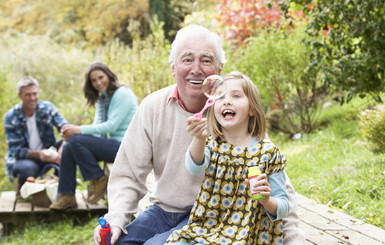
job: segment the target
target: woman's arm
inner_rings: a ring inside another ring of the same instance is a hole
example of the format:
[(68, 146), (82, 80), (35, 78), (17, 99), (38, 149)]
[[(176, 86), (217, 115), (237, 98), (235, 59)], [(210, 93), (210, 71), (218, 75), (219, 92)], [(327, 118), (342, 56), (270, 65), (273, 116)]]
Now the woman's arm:
[(81, 132), (80, 126), (71, 124), (65, 124), (61, 129), (61, 136), (65, 139), (63, 140), (67, 140), (70, 135), (75, 134), (80, 134)]
[(110, 102), (108, 114), (108, 119), (104, 122), (98, 124), (86, 125), (80, 125), (81, 134), (104, 134), (109, 133), (115, 131), (126, 117), (132, 117), (136, 110), (137, 106), (137, 99), (135, 95), (134, 95), (132, 91), (124, 87), (120, 87), (113, 95)]

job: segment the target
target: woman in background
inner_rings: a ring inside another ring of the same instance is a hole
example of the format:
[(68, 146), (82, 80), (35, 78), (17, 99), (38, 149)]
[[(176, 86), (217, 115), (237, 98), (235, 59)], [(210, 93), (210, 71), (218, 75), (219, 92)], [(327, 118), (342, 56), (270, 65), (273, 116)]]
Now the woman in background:
[(85, 81), (83, 87), (85, 97), (89, 106), (96, 106), (96, 111), (93, 124), (89, 125), (75, 125), (69, 124), (61, 129), (61, 133), (66, 142), (63, 147), (61, 158), (58, 192), (61, 194), (59, 200), (51, 205), (49, 209), (56, 209), (60, 210), (77, 207), (75, 195), (76, 187), (76, 170), (78, 166), (85, 181), (92, 181), (90, 182), (92, 192), (89, 196), (89, 201), (92, 205), (105, 196), (108, 178), (97, 162), (102, 161), (113, 162), (120, 145), (125, 132), (131, 121), (137, 109), (138, 104), (137, 99), (132, 90), (119, 83), (117, 76), (111, 71), (107, 65), (101, 62), (94, 62), (90, 66), (85, 74)]

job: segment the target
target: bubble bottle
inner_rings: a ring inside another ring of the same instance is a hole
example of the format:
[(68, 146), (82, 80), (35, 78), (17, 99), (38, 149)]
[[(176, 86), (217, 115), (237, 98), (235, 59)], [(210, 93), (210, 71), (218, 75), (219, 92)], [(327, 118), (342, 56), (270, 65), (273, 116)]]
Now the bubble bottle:
[[(261, 166), (253, 166), (248, 168), (248, 176), (250, 187), (256, 184), (257, 180), (257, 178), (261, 173)], [(255, 200), (260, 200), (265, 198), (265, 196), (260, 194), (257, 192), (252, 192), (252, 199)]]
[(111, 245), (111, 229), (109, 224), (104, 217), (102, 217), (98, 219), (98, 222), (101, 227), (100, 231), (101, 241), (100, 245)]

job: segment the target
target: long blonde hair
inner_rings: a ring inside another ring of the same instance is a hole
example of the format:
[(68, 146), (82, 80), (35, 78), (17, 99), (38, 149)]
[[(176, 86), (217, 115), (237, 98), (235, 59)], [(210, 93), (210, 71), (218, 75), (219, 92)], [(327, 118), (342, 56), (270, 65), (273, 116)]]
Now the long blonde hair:
[[(238, 71), (233, 71), (227, 74), (223, 78), (223, 82), (229, 82), (229, 80), (241, 80), (242, 86), (243, 91), (248, 99), (250, 107), (251, 116), (249, 116), (248, 128), (248, 132), (255, 136), (259, 140), (265, 136), (266, 132), (266, 122), (262, 107), (260, 101), (258, 91), (256, 87), (249, 77)], [(214, 113), (214, 106), (211, 106), (208, 113), (209, 128), (211, 135), (215, 138), (217, 138), (224, 135), (223, 134), (221, 126), (216, 119)]]

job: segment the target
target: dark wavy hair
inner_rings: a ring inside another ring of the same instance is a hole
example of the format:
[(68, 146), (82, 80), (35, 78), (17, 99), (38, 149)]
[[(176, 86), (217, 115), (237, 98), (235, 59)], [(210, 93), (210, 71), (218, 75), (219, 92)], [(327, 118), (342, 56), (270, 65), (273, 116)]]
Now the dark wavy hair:
[(91, 106), (95, 106), (96, 103), (99, 98), (100, 94), (99, 93), (92, 85), (90, 76), (91, 72), (96, 71), (94, 70), (99, 70), (105, 73), (109, 79), (109, 83), (106, 91), (109, 96), (112, 96), (115, 91), (121, 86), (115, 73), (111, 71), (111, 69), (105, 64), (99, 61), (94, 61), (89, 67), (85, 73), (85, 78), (83, 86), (83, 89), (84, 95), (87, 101), (87, 105)]

